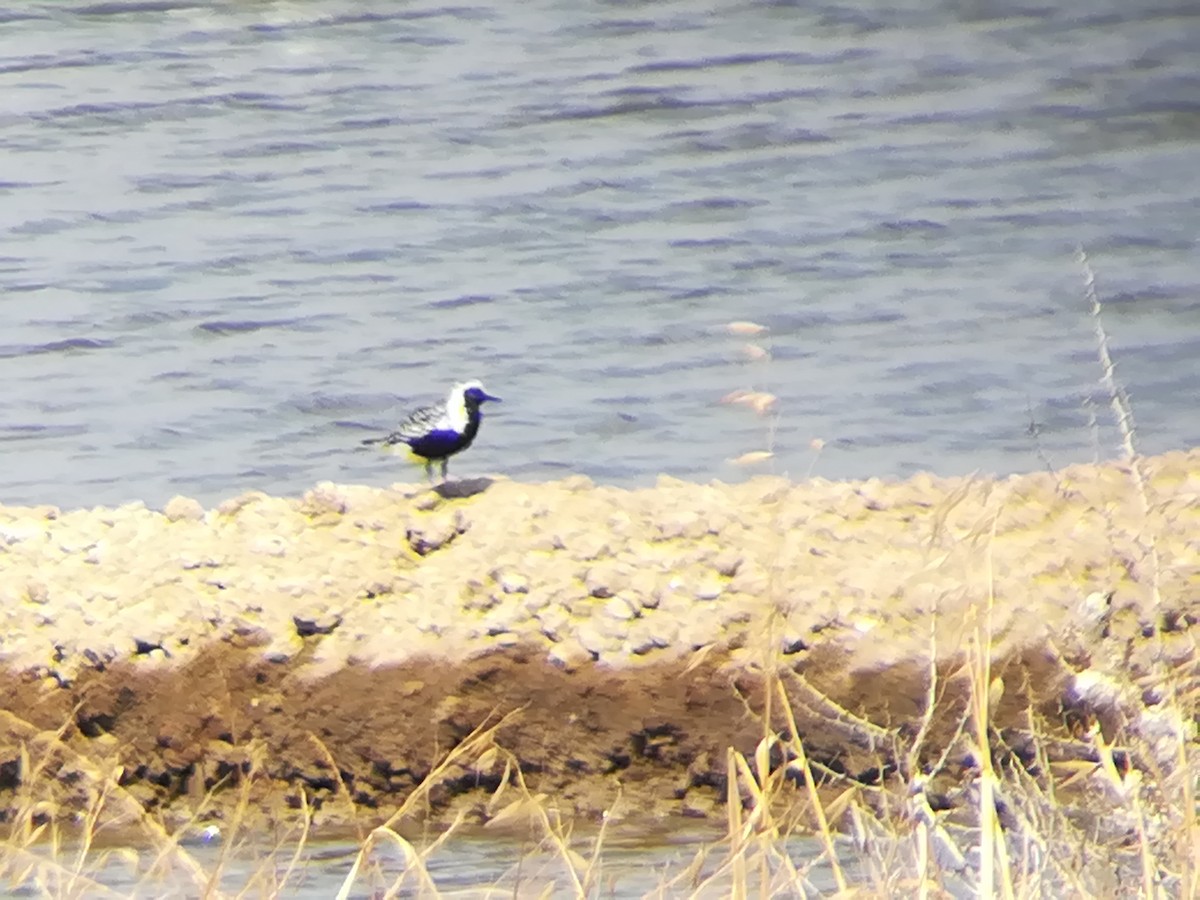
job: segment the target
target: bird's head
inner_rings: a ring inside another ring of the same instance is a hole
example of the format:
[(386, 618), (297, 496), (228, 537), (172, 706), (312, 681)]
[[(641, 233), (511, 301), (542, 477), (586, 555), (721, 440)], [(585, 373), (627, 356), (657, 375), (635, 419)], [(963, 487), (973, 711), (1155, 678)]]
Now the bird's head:
[(462, 397), (463, 403), (470, 407), (478, 408), (479, 405), (487, 401), (500, 402), (500, 398), (488, 394), (480, 381), (474, 380), (457, 385), (454, 391)]

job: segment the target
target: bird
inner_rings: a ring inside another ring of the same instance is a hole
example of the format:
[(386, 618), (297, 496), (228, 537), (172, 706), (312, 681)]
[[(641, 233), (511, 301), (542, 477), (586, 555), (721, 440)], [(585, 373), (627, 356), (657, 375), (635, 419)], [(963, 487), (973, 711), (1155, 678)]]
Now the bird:
[(472, 444), (478, 432), (482, 417), (479, 407), (485, 402), (500, 402), (500, 398), (488, 394), (479, 380), (472, 380), (455, 384), (451, 389), (444, 404), (419, 408), (409, 414), (394, 431), (386, 436), (363, 440), (364, 445), (381, 444), (386, 447), (406, 445), (408, 454), (413, 460), (424, 464), (427, 478), (433, 483), (433, 462), (440, 462), (442, 482), (446, 482), (449, 457), (466, 449)]

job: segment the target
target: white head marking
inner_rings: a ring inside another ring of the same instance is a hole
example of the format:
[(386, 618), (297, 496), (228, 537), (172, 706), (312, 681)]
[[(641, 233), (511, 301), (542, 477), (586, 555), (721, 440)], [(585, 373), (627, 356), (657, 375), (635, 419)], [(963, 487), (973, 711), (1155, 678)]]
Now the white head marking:
[(468, 424), (468, 415), (464, 396), (467, 391), (473, 388), (484, 390), (482, 383), (478, 380), (471, 380), (455, 384), (448, 395), (446, 406), (446, 413), (453, 428), (460, 433), (466, 429)]

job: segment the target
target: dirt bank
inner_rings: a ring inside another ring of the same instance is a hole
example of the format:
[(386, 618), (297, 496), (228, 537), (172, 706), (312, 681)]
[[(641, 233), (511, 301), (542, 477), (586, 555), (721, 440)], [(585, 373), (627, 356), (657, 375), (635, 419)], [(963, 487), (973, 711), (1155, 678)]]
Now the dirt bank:
[[(919, 732), (921, 762), (952, 748), (942, 800), (954, 805), (953, 771), (975, 765), (961, 745), (971, 642), (981, 638), (993, 662), (993, 720), (1002, 757), (1034, 766), (1033, 733), (1050, 761), (1088, 758), (1082, 735), (1093, 720), (1128, 751), (1128, 765), (1172, 767), (1182, 740), (1195, 742), (1196, 624), (1200, 607), (1200, 450), (1141, 460), (1144, 489), (1127, 465), (1086, 466), (1001, 480), (915, 478), (905, 482), (692, 484), (666, 479), (647, 491), (597, 487), (581, 477), (542, 486), (484, 480), (461, 482), (440, 494), (404, 485), (390, 490), (325, 484), (296, 500), (248, 494), (210, 510), (178, 497), (160, 513), (137, 505), (111, 509), (0, 508), (0, 595), (3, 606), (0, 814), (10, 820), (34, 797), (44, 817), (64, 818), (94, 802), (98, 773), (120, 763), (120, 784), (147, 809), (221, 820), (250, 772), (253, 814), (286, 821), (305, 803), (318, 807), (317, 823), (386, 816), (473, 728), (511, 712), (496, 741), (519, 762), (531, 786), (569, 811), (597, 817), (621, 795), (619, 814), (637, 819), (720, 816), (728, 746), (750, 754), (763, 735), (764, 681), (782, 678), (808, 751), (832, 783), (885, 784), (906, 762)], [(425, 810), (437, 819), (466, 808), (473, 821), (487, 821), (506, 758), (495, 753), (442, 774)], [(932, 671), (937, 673), (936, 711), (922, 732)], [(776, 703), (769, 726), (785, 727)]]

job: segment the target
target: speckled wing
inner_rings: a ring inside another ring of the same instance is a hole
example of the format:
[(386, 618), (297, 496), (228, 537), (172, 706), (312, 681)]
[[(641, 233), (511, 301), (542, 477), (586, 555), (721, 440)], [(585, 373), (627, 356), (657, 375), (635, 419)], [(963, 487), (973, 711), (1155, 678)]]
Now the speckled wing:
[(451, 426), (443, 407), (430, 406), (418, 409), (411, 413), (393, 432), (383, 439), (382, 443), (386, 445), (409, 444), (413, 441), (438, 430), (450, 430)]

